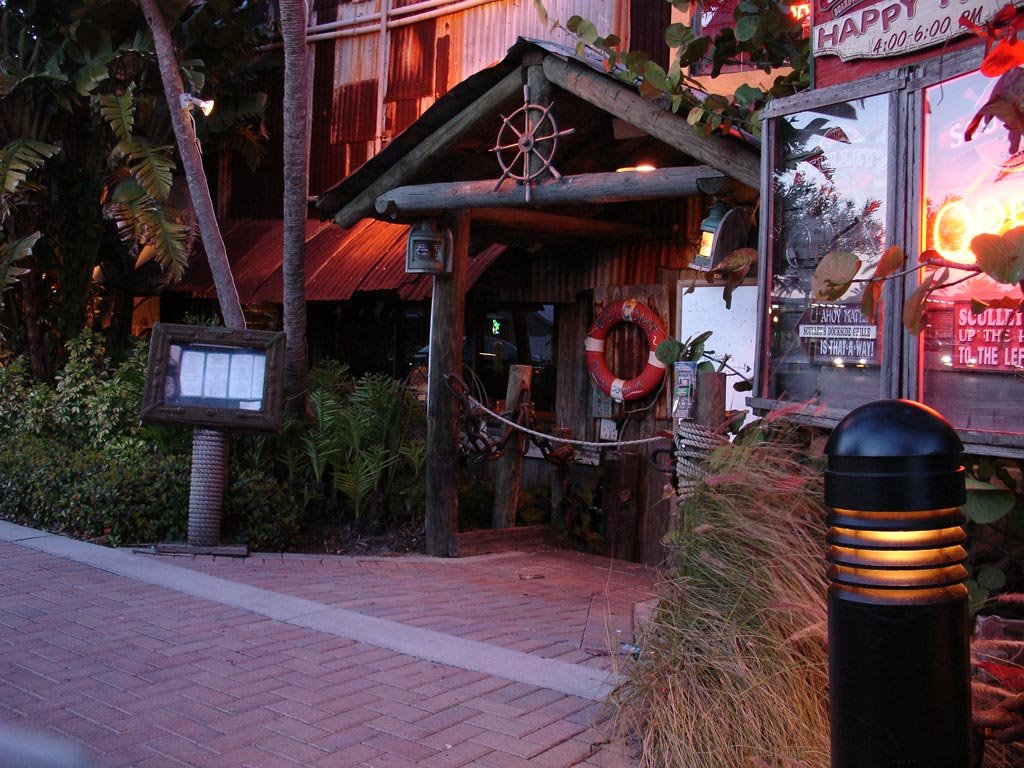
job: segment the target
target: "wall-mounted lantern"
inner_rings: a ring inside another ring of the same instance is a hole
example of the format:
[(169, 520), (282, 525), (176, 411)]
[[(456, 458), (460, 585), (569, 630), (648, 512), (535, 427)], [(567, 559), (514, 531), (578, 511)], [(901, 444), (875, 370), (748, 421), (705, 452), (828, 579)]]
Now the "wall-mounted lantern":
[(832, 768), (897, 768), (903, 766), (966, 768), (970, 765), (971, 722), (969, 634), (964, 517), (959, 508), (966, 498), (961, 441), (949, 423), (930, 408), (908, 400), (883, 400), (855, 408), (834, 430), (826, 446), (825, 501), (828, 511), (828, 630)]
[(750, 209), (745, 207), (730, 207), (720, 201), (716, 201), (711, 207), (706, 218), (702, 220), (700, 226), (702, 237), (699, 251), (690, 264), (691, 268), (702, 271), (709, 271), (715, 268), (722, 259), (734, 250), (744, 247), (747, 243), (752, 223), (752, 214)]
[(412, 226), (409, 233), (406, 256), (406, 273), (444, 274), (451, 271), (451, 234), (447, 229), (439, 227), (435, 220), (421, 220)]

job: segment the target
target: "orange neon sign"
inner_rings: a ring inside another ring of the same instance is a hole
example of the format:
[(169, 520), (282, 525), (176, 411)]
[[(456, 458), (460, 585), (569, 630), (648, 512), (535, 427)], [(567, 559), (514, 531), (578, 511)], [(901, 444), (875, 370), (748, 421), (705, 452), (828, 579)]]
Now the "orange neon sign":
[(948, 261), (964, 264), (975, 264), (975, 257), (970, 246), (972, 238), (980, 234), (1001, 234), (1013, 228), (1024, 225), (1024, 195), (1019, 195), (1004, 201), (989, 196), (970, 201), (952, 200), (943, 204), (938, 211), (932, 225), (932, 243), (935, 250)]
[(790, 6), (790, 12), (793, 18), (798, 20), (802, 20), (810, 16), (811, 8), (811, 3), (792, 3)]

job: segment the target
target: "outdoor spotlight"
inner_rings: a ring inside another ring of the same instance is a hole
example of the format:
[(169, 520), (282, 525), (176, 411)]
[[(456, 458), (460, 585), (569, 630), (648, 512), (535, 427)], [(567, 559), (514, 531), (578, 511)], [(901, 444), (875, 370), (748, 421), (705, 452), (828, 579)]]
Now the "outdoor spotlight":
[(409, 233), (406, 256), (406, 273), (441, 274), (451, 271), (451, 235), (449, 231), (440, 227), (434, 220), (421, 220), (412, 226)]
[(191, 110), (198, 107), (204, 116), (209, 116), (212, 112), (215, 106), (215, 100), (204, 100), (187, 93), (182, 93), (179, 98), (180, 108), (183, 110)]
[(968, 601), (964, 517), (959, 507), (966, 500), (961, 441), (952, 426), (931, 408), (909, 400), (882, 400), (856, 408), (835, 428), (826, 446), (825, 503), (828, 510), (828, 630), (832, 768), (893, 768), (916, 765), (932, 768), (966, 768), (970, 765), (971, 721)]

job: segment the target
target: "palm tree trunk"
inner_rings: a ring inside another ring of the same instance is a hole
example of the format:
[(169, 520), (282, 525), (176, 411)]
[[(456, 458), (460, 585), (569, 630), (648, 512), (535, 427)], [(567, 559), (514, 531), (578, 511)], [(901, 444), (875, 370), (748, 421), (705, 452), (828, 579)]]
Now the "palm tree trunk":
[(170, 113), (170, 117), (193, 205), (225, 324), (228, 328), (245, 329), (245, 322), (226, 251), (217, 220), (194, 129), (180, 103), (183, 87), (170, 33), (156, 0), (139, 0), (144, 15), (152, 33), (161, 78)]
[(304, 416), (306, 408), (307, 359), (306, 352), (305, 250), (305, 229), (307, 214), (308, 171), (309, 79), (306, 38), (308, 11), (305, 0), (280, 0), (281, 30), (284, 48), (284, 127), (283, 274), (283, 322), (286, 335), (285, 378), (285, 407), (291, 413)]
[(46, 347), (46, 338), (40, 319), (40, 297), (41, 289), (36, 258), (32, 256), (23, 265), (31, 270), (24, 274), (19, 282), (19, 288), (21, 296), (30, 372), (39, 380), (53, 383), (50, 365), (50, 356)]
[[(169, 30), (156, 0), (140, 0), (140, 5), (152, 33), (161, 77), (179, 152), (186, 175), (189, 190), (225, 324), (228, 328), (245, 329), (245, 320), (217, 220), (193, 126), (181, 104), (183, 87)], [(188, 543), (197, 547), (210, 547), (219, 544), (221, 513), (226, 476), (228, 443), (226, 436), (214, 430), (196, 428), (193, 437), (193, 464), (191, 478), (188, 523)]]

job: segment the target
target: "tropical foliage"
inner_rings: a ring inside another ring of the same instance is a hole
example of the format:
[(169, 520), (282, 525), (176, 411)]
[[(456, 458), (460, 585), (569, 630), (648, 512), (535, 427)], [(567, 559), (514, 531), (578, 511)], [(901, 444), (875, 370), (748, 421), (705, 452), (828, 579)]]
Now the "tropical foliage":
[[(138, 424), (148, 347), (140, 342), (118, 360), (107, 356), (101, 336), (87, 329), (68, 343), (68, 359), (52, 387), (32, 377), (22, 356), (0, 368), (0, 516), (87, 538), (103, 537), (115, 545), (184, 537), (189, 495), (189, 443), (186, 430)], [(311, 371), (311, 398), (317, 414), (313, 421), (289, 418), (280, 437), (236, 436), (222, 526), (224, 539), (244, 540), (254, 550), (284, 550), (297, 546), (304, 529), (353, 523), (359, 528), (376, 532), (386, 525), (422, 520), (425, 454), (423, 411), (401, 383), (379, 374), (353, 379), (342, 365), (326, 364)]]
[[(809, 43), (798, 20), (791, 14), (788, 4), (771, 0), (740, 0), (734, 13), (734, 25), (721, 30), (713, 38), (696, 32), (693, 23), (672, 23), (665, 29), (664, 42), (672, 50), (671, 61), (667, 69), (658, 63), (650, 52), (623, 50), (621, 37), (613, 32), (602, 36), (593, 23), (577, 14), (564, 23), (550, 19), (542, 0), (534, 0), (542, 22), (553, 30), (559, 29), (576, 38), (577, 53), (582, 56), (589, 51), (603, 58), (606, 70), (624, 81), (637, 84), (641, 95), (651, 99), (668, 98), (674, 112), (686, 111), (688, 122), (704, 133), (727, 132), (734, 128), (756, 134), (760, 132), (759, 110), (769, 98), (787, 96), (807, 88), (810, 83)], [(711, 77), (717, 77), (728, 64), (745, 63), (765, 72), (780, 71), (767, 88), (743, 82), (730, 96), (708, 93), (704, 84), (688, 74), (692, 65), (706, 61), (711, 62)], [(688, 0), (665, 0), (681, 13), (689, 13), (696, 4)]]
[(331, 525), (350, 514), (360, 529), (377, 532), (389, 524), (421, 518), (425, 486), (424, 470), (426, 459), (424, 411), (401, 382), (373, 373), (354, 380), (343, 365), (328, 362), (310, 372), (310, 403), (313, 419), (288, 418), (278, 439), (243, 438), (235, 451), (245, 456), (247, 464), (282, 474), (312, 518)]
[(706, 466), (708, 475), (679, 506), (680, 526), (666, 538), (669, 553), (658, 587), (658, 602), (650, 623), (645, 628), (636, 662), (628, 669), (626, 682), (615, 695), (619, 719), (639, 736), (641, 765), (662, 768), (741, 768), (782, 765), (824, 768), (828, 763), (827, 651), (825, 647), (825, 574), (822, 565), (825, 528), (820, 466), (808, 459), (801, 435), (765, 425), (765, 429), (752, 429), (742, 438), (715, 449)]
[[(66, 340), (75, 336), (84, 325), (126, 305), (117, 303), (118, 284), (140, 263), (156, 258), (172, 279), (183, 272), (195, 238), (186, 194), (175, 178), (177, 166), (166, 101), (156, 69), (152, 38), (136, 4), (130, 0), (54, 0), (44, 3), (0, 3), (0, 263), (0, 289), (11, 286), (2, 318), (5, 347), (29, 351), (33, 374), (52, 379)], [(207, 148), (237, 148), (251, 164), (259, 161), (264, 143), (262, 107), (266, 100), (255, 90), (255, 75), (266, 62), (257, 45), (269, 35), (264, 9), (238, 2), (162, 3), (165, 15), (177, 22), (183, 80), (193, 93), (218, 97), (217, 118), (200, 127)], [(102, 287), (93, 281), (101, 273)]]

